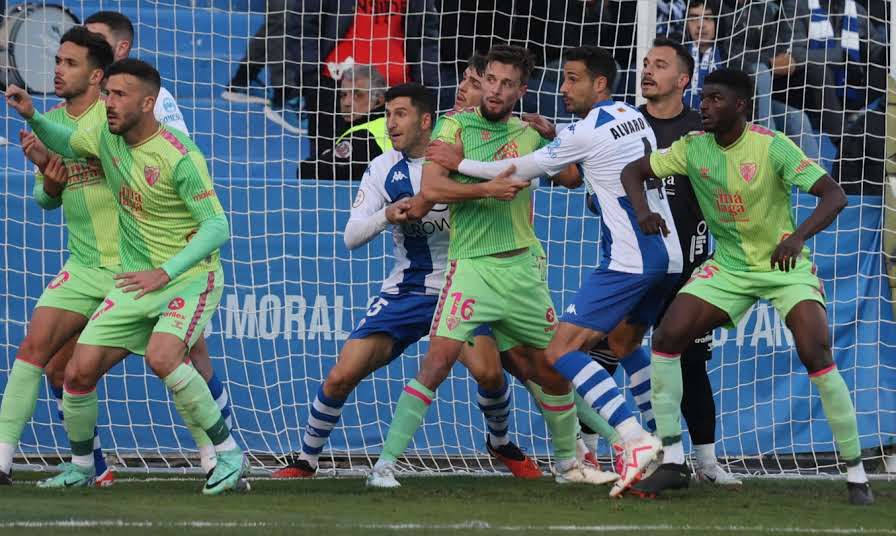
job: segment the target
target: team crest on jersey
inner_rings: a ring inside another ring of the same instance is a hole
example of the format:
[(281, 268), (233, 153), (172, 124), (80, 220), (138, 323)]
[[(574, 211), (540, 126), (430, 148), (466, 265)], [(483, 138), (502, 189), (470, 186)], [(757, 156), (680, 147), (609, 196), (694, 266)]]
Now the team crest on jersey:
[(364, 191), (359, 189), (352, 205), (353, 208), (357, 208), (360, 207), (363, 202), (365, 198), (365, 194)]
[(352, 147), (351, 142), (347, 141), (342, 141), (335, 146), (334, 150), (334, 154), (337, 158), (344, 159), (349, 158), (352, 153)]
[(748, 183), (752, 181), (756, 174), (758, 168), (756, 163), (751, 162), (747, 162), (740, 165), (740, 172), (743, 179)]
[(148, 185), (153, 187), (158, 180), (160, 176), (160, 167), (146, 166), (144, 168), (144, 176)]

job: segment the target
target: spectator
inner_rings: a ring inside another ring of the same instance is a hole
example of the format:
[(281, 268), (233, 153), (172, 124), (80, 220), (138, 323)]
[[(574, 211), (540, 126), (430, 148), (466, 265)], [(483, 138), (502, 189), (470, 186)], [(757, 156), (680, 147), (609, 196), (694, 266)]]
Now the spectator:
[(340, 73), (352, 64), (373, 64), (390, 85), (412, 79), (433, 87), (439, 86), (439, 17), (434, 0), (407, 0), (405, 13), (392, 11), (392, 2), (357, 2), (349, 0), (269, 0), (265, 24), (257, 32), (223, 96), (228, 100), (245, 102), (258, 99), (253, 94), (253, 87), (263, 86), (258, 77), (266, 65), (270, 72), (271, 99), (265, 111), (267, 117), (295, 135), (301, 132), (298, 113), (300, 100), (304, 101), (313, 154), (317, 140), (331, 140), (345, 125), (337, 120), (337, 87)]
[(688, 45), (695, 67), (690, 86), (684, 93), (684, 103), (691, 109), (698, 110), (702, 94), (703, 83), (706, 76), (717, 68), (723, 66), (725, 59), (722, 53), (721, 47), (716, 45), (716, 17), (719, 13), (702, 0), (695, 0), (690, 3), (687, 12), (685, 41)]
[[(685, 103), (690, 107), (698, 110), (702, 91), (703, 81), (708, 74), (717, 68), (724, 66), (728, 61), (726, 51), (717, 38), (717, 14), (720, 8), (719, 3), (702, 0), (690, 0), (687, 12), (686, 31), (685, 37), (690, 46), (691, 53), (695, 63), (695, 69), (691, 86), (685, 94)], [(813, 131), (808, 118), (802, 112), (771, 99), (771, 77), (759, 73), (755, 76), (757, 100), (764, 99), (770, 103), (769, 113), (762, 115), (754, 113), (754, 122), (770, 128), (782, 131), (801, 147), (810, 158), (818, 159), (820, 155), (820, 137)], [(829, 167), (831, 163), (829, 158), (826, 163)]]
[(298, 178), (327, 180), (342, 179), (359, 181), (370, 161), (392, 147), (386, 130), (385, 109), (385, 93), (387, 89), (385, 77), (372, 65), (354, 65), (351, 69), (342, 74), (340, 82), (340, 108), (346, 127), (335, 140), (320, 140), (317, 155), (311, 160), (301, 162)]

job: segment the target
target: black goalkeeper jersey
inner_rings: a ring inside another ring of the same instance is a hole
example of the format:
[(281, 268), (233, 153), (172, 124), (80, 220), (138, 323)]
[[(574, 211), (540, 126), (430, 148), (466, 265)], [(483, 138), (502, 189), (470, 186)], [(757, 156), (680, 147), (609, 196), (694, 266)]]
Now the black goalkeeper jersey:
[[(684, 261), (683, 277), (688, 277), (694, 269), (709, 257), (709, 232), (688, 177), (683, 175), (674, 175), (663, 179), (682, 250)], [(652, 128), (656, 136), (658, 149), (668, 148), (675, 141), (689, 132), (702, 129), (701, 117), (697, 111), (685, 107), (678, 116), (668, 119), (655, 118), (648, 113), (645, 105), (638, 108)]]

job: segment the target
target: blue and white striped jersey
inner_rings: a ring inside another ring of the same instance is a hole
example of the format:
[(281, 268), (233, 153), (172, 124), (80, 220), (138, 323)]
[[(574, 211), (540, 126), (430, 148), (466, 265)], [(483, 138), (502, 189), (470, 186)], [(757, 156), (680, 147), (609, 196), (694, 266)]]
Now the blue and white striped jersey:
[[(445, 273), (450, 232), (448, 207), (444, 204), (438, 204), (420, 220), (397, 225), (390, 225), (394, 244), (394, 264), (388, 277), (384, 280), (381, 292), (388, 294), (439, 294), (442, 288)], [(404, 197), (412, 197), (420, 191), (423, 159), (413, 159), (396, 150), (389, 150), (371, 161), (363, 176), (360, 187), (352, 207), (350, 219), (365, 220), (388, 205)]]
[(665, 220), (670, 232), (669, 236), (645, 235), (638, 226), (634, 211), (621, 183), (621, 173), (624, 166), (652, 151), (656, 146), (656, 139), (653, 131), (639, 110), (622, 102), (607, 100), (596, 104), (586, 117), (574, 123), (558, 134), (551, 144), (533, 153), (540, 168), (550, 175), (558, 173), (572, 163), (578, 164), (588, 190), (601, 214), (601, 268), (628, 273), (681, 273), (683, 266), (682, 255), (670, 208), (660, 180), (648, 184), (647, 197), (651, 210), (660, 214)]

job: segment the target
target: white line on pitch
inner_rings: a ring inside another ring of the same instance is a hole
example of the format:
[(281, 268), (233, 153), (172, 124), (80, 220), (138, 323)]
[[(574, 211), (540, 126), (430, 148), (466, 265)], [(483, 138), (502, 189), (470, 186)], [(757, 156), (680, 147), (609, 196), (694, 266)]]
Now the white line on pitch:
[(413, 531), (422, 530), (466, 530), (521, 531), (534, 530), (554, 532), (665, 532), (686, 530), (700, 532), (756, 532), (772, 534), (832, 534), (836, 535), (867, 534), (896, 535), (896, 529), (857, 528), (813, 528), (791, 527), (733, 526), (651, 525), (509, 525), (492, 524), (482, 521), (472, 521), (454, 524), (420, 524), (416, 523), (378, 524), (337, 524), (333, 525), (301, 523), (237, 522), (201, 521), (171, 522), (110, 520), (72, 520), (53, 521), (22, 521), (0, 522), (0, 528), (190, 528), (245, 528), (275, 529), (280, 528), (303, 529), (339, 529)]

